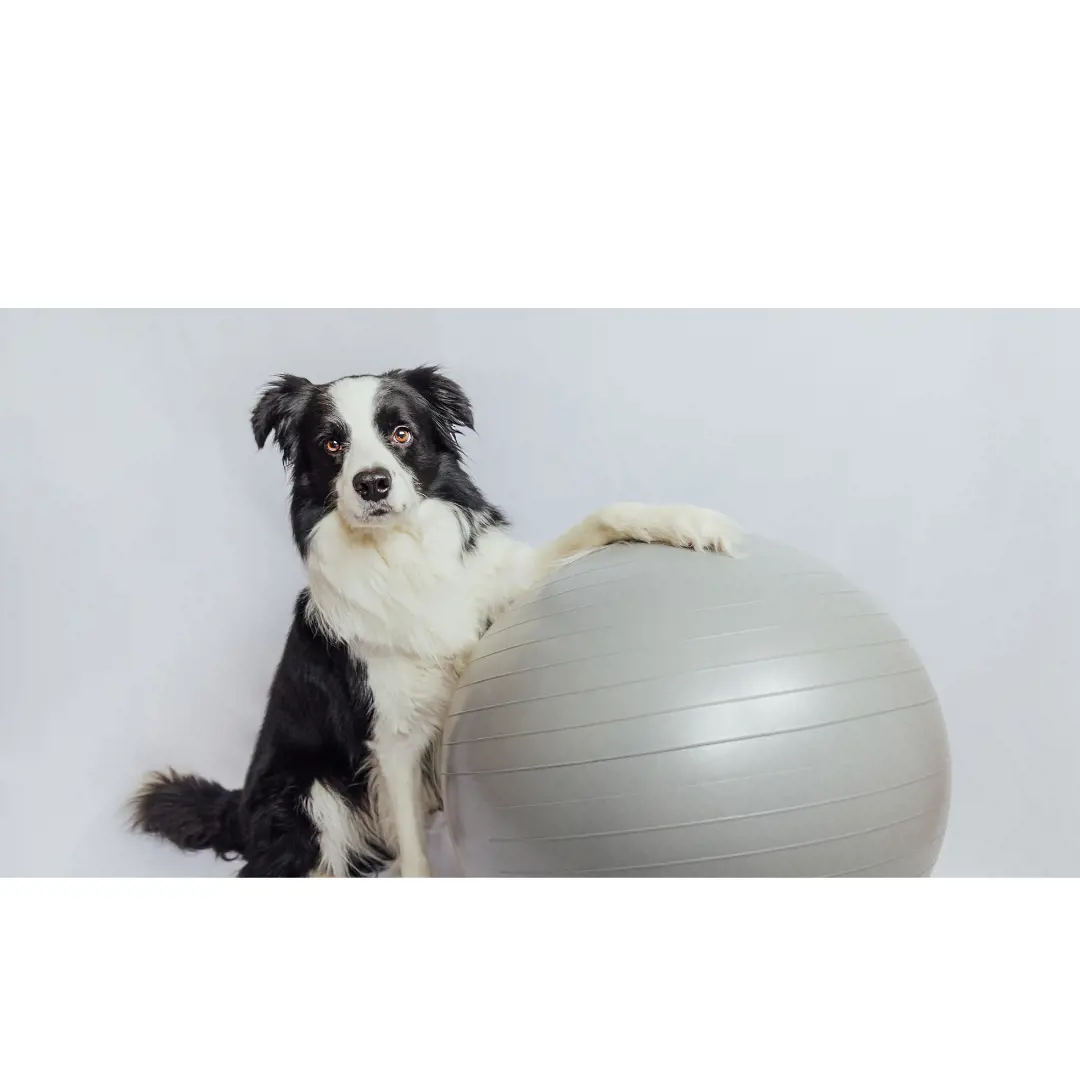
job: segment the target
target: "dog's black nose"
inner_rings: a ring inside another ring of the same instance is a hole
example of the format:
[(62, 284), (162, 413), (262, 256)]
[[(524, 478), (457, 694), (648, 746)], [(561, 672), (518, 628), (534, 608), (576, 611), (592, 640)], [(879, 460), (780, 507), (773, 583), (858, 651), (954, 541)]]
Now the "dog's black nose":
[(377, 468), (359, 471), (353, 478), (353, 487), (364, 501), (379, 501), (385, 499), (390, 492), (391, 484), (391, 477), (388, 471), (382, 468)]

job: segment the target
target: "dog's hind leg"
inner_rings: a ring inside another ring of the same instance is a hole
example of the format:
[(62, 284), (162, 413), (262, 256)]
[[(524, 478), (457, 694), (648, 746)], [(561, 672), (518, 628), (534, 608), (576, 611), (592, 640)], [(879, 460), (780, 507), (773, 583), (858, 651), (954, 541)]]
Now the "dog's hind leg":
[(274, 784), (265, 787), (245, 807), (248, 824), (248, 838), (245, 849), (245, 864), (238, 873), (239, 877), (302, 877), (311, 875), (321, 864), (318, 828), (304, 808), (293, 783)]

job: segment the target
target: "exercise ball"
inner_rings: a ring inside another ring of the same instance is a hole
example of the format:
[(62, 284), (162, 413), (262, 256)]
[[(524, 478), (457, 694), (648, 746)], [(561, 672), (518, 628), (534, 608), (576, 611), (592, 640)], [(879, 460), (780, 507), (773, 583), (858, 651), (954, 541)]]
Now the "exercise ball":
[(498, 619), (480, 641), (452, 699), (441, 759), (448, 831), (460, 869), (466, 876), (927, 876), (934, 867), (946, 824), (950, 789), (949, 754), (944, 724), (932, 683), (909, 642), (877, 603), (830, 568), (786, 546), (749, 536), (743, 559), (654, 545), (616, 544), (571, 563)]

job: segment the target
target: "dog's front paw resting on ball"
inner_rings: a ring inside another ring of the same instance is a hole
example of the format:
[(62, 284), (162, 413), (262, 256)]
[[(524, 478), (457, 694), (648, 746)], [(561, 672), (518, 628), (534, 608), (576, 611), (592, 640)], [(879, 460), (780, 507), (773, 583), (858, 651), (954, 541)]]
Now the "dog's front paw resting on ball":
[(741, 532), (734, 522), (716, 511), (691, 505), (654, 505), (632, 502), (624, 502), (610, 505), (590, 515), (557, 541), (551, 559), (558, 563), (560, 556), (576, 557), (585, 551), (597, 549), (613, 543), (629, 541), (720, 552), (732, 557), (740, 557)]

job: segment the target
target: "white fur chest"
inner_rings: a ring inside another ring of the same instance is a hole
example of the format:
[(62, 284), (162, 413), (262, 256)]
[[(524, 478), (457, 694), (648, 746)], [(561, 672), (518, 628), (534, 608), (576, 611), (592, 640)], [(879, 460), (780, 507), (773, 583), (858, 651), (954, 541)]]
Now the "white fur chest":
[(335, 639), (342, 640), (365, 666), (379, 721), (399, 733), (438, 728), (461, 667), (490, 619), (531, 584), (535, 566), (532, 550), (498, 532), (485, 533), (471, 551), (463, 552), (461, 521), (456, 510), (436, 500), (428, 500), (418, 510), (409, 527), (358, 533), (344, 525), (335, 513), (327, 516), (312, 533), (307, 560), (313, 615)]
[(412, 528), (359, 533), (346, 527), (335, 514), (327, 516), (312, 534), (307, 563), (314, 612), (327, 631), (366, 656), (395, 653), (430, 661), (448, 659), (471, 646), (483, 624), (481, 605), (470, 582), (469, 563), (461, 555), (461, 531), (455, 514), (442, 504), (423, 505)]
[(377, 729), (396, 736), (420, 738), (425, 742), (441, 728), (447, 704), (452, 694), (456, 680), (455, 666), (398, 654), (382, 654), (361, 648), (353, 651), (364, 662), (375, 711)]

